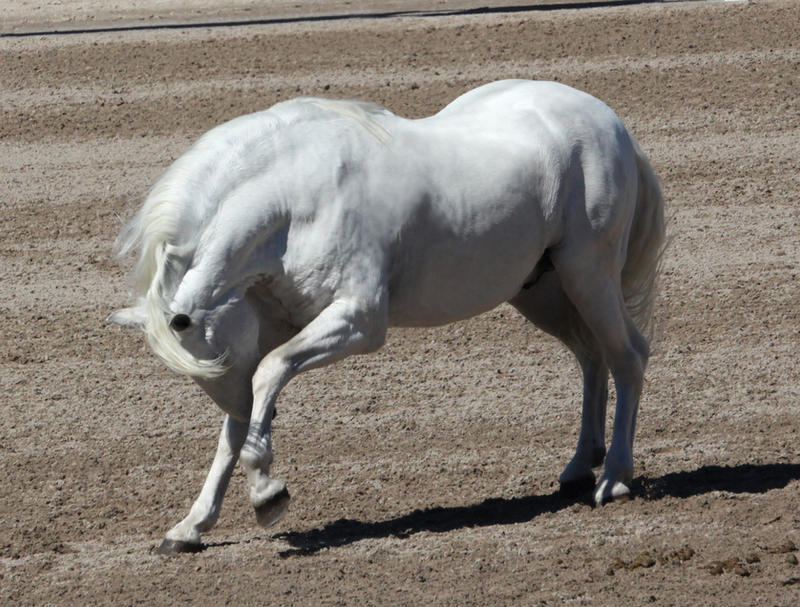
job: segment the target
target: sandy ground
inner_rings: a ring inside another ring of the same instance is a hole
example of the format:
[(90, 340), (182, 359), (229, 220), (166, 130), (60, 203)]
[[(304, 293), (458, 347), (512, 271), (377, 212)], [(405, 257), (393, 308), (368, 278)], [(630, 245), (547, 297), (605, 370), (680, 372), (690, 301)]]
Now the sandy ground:
[[(696, 3), (462, 16), (291, 22), (232, 27), (0, 38), (0, 394), (0, 605), (176, 604), (315, 605), (795, 605), (800, 594), (800, 411), (800, 291), (800, 147), (800, 12), (793, 1), (738, 3)], [(424, 116), (477, 84), (505, 77), (555, 79), (585, 89), (612, 105), (648, 151), (662, 180), (673, 218), (658, 307), (662, 335), (650, 365), (637, 436), (636, 499), (598, 509), (558, 496), (556, 478), (577, 440), (580, 385), (576, 366), (560, 345), (530, 327), (508, 305), (465, 323), (437, 329), (392, 331), (383, 351), (301, 376), (283, 393), (276, 422), (276, 475), (287, 480), (294, 498), (287, 517), (270, 531), (256, 528), (241, 472), (235, 474), (220, 521), (202, 553), (165, 558), (154, 553), (166, 529), (183, 517), (199, 489), (211, 459), (222, 415), (191, 382), (166, 370), (137, 335), (103, 323), (107, 313), (126, 303), (125, 269), (109, 258), (121, 217), (129, 217), (156, 176), (202, 132), (224, 120), (302, 93), (367, 98), (408, 116)], [(58, 23), (69, 9), (76, 24), (87, 26), (92, 2), (11, 3), (51, 12), (38, 20), (9, 11), (4, 32)], [(152, 1), (152, 19), (181, 17), (176, 3)], [(315, 14), (319, 3), (294, 1), (294, 15)], [(104, 22), (143, 22), (111, 11)], [(336, 2), (361, 12), (380, 3)], [(234, 18), (248, 2), (229, 4)]]

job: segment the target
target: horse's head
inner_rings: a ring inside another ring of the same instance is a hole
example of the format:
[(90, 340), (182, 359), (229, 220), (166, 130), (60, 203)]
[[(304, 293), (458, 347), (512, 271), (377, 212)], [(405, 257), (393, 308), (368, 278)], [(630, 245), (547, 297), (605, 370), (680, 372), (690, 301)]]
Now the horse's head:
[(231, 366), (256, 365), (260, 356), (259, 343), (259, 318), (241, 290), (235, 289), (215, 298), (212, 304), (205, 303), (187, 289), (179, 288), (174, 297), (169, 302), (150, 293), (140, 301), (138, 306), (117, 310), (108, 317), (108, 321), (126, 327), (139, 329), (144, 332), (154, 352), (171, 368), (179, 373), (208, 379), (223, 375)]
[(259, 324), (259, 318), (249, 301), (239, 292), (232, 292), (208, 310), (190, 305), (187, 299), (173, 300), (166, 309), (160, 305), (154, 309), (129, 308), (117, 311), (108, 318), (110, 322), (142, 330), (155, 353), (174, 371), (191, 376), (212, 398), (222, 409), (238, 418), (247, 418), (252, 401), (251, 377), (262, 356), (259, 345), (259, 336), (263, 331)]
[[(203, 289), (197, 289), (191, 276), (187, 274), (165, 311), (165, 322), (171, 338), (177, 341), (184, 350), (200, 361), (212, 361), (222, 369), (245, 366), (254, 367), (260, 359), (259, 342), (259, 317), (245, 297), (245, 291), (239, 286), (222, 293), (208, 293)], [(208, 374), (188, 373), (202, 377)]]

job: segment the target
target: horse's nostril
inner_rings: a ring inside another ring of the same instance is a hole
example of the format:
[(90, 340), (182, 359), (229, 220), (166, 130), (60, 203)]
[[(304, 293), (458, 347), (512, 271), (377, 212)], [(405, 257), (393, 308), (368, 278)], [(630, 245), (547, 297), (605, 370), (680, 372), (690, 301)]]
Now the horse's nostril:
[(188, 328), (191, 324), (191, 319), (188, 315), (184, 314), (176, 314), (171, 320), (169, 324), (172, 329), (178, 332), (180, 332)]

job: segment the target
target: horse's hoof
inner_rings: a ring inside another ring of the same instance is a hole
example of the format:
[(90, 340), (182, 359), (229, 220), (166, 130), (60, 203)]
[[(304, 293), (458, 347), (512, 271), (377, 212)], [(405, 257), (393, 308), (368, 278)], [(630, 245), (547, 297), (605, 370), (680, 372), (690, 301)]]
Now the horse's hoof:
[(618, 481), (611, 483), (606, 479), (600, 482), (597, 487), (594, 494), (595, 506), (601, 506), (611, 502), (621, 502), (629, 500), (631, 496), (629, 487), (624, 483)]
[(590, 495), (595, 486), (596, 480), (594, 475), (590, 475), (576, 478), (566, 481), (560, 481), (559, 490), (559, 494), (563, 497), (572, 498)]
[(284, 486), (279, 492), (260, 505), (254, 508), (258, 524), (263, 527), (268, 527), (273, 525), (282, 519), (288, 508), (290, 500), (288, 489)]
[(199, 552), (203, 549), (203, 545), (199, 543), (168, 539), (169, 538), (163, 540), (157, 551), (160, 555), (171, 555), (181, 553), (195, 553)]

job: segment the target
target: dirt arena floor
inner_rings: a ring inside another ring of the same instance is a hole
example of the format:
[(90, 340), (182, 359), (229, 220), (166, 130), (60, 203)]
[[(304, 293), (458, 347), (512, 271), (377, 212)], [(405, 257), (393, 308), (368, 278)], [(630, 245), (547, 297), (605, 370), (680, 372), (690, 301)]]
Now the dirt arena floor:
[[(144, 2), (137, 13), (87, 0), (17, 4), (4, 16), (3, 33), (106, 28), (105, 32), (0, 37), (0, 438), (0, 605), (430, 605), (459, 607), (497, 605), (797, 605), (800, 594), (800, 369), (797, 356), (800, 339), (800, 12), (794, 0), (671, 4), (349, 19), (303, 18), (423, 8), (426, 3), (331, 2), (266, 2)], [(148, 351), (141, 336), (104, 323), (109, 312), (126, 304), (126, 266), (110, 259), (113, 240), (159, 173), (201, 133), (222, 121), (300, 94), (368, 98), (410, 117), (423, 117), (475, 85), (506, 77), (553, 79), (584, 89), (611, 104), (640, 141), (661, 177), (672, 217), (658, 309), (661, 336), (649, 368), (636, 441), (635, 500), (599, 508), (559, 496), (557, 479), (577, 440), (580, 388), (578, 368), (560, 345), (528, 325), (508, 305), (460, 324), (431, 330), (395, 330), (382, 351), (299, 377), (284, 392), (277, 407), (275, 474), (287, 481), (294, 499), (285, 520), (267, 531), (256, 526), (240, 470), (234, 475), (219, 524), (200, 553), (163, 558), (154, 552), (166, 531), (187, 513), (211, 462), (222, 415), (193, 383), (170, 372)], [(149, 30), (140, 26), (204, 21), (206, 26)], [(450, 10), (489, 2), (427, 3)], [(255, 23), (217, 27), (209, 23), (229, 20)]]

